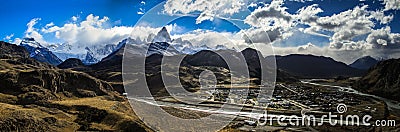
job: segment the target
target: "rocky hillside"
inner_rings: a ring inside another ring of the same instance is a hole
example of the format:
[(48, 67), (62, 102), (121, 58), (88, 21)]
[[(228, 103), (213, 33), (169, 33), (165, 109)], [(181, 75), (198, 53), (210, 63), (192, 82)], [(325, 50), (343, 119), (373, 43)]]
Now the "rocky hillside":
[(29, 57), (29, 53), (22, 47), (0, 41), (0, 130), (5, 131), (86, 131), (90, 130), (95, 131), (110, 131), (121, 130), (144, 131), (152, 131), (141, 122), (131, 109), (127, 100), (119, 95), (108, 82), (98, 79), (86, 73), (77, 71), (60, 69), (46, 63), (43, 63)]
[(79, 59), (75, 58), (70, 58), (66, 60), (57, 66), (57, 67), (62, 69), (77, 68), (85, 68), (85, 66), (83, 62)]
[(359, 81), (354, 84), (353, 87), (361, 91), (380, 96), (386, 98), (398, 101), (400, 101), (400, 59), (392, 59), (384, 61), (378, 63), (377, 65), (370, 69), (366, 75), (362, 77)]

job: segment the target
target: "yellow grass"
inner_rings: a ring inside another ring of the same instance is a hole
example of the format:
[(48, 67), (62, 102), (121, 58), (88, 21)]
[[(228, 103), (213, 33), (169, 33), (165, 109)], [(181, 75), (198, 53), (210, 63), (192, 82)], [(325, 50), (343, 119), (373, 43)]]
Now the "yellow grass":
[[(91, 98), (81, 98), (68, 100), (56, 101), (51, 102), (53, 103), (67, 106), (82, 105), (87, 106), (94, 107), (98, 109), (105, 110), (111, 114), (113, 114), (118, 116), (121, 118), (132, 120), (139, 120), (139, 119), (130, 108), (129, 102), (126, 101), (122, 102), (116, 101), (112, 101), (104, 99), (104, 97), (93, 97)], [(127, 110), (119, 108), (119, 105), (122, 105), (128, 107), (129, 110)]]

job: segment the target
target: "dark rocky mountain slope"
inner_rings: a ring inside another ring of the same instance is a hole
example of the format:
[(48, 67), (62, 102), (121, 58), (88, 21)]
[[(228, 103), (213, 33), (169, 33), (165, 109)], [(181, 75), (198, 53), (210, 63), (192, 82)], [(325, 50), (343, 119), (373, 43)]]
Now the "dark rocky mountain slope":
[(365, 56), (365, 57), (360, 58), (355, 61), (351, 64), (348, 66), (355, 68), (365, 70), (367, 70), (377, 64), (379, 61), (374, 58), (373, 58), (369, 56)]
[(400, 59), (391, 59), (384, 61), (380, 62), (375, 66), (369, 70), (367, 74), (354, 84), (353, 87), (358, 90), (364, 92), (390, 99), (398, 101), (400, 101)]
[(75, 68), (84, 68), (85, 66), (81, 60), (76, 58), (70, 58), (66, 60), (57, 66), (57, 67), (62, 69)]
[(320, 56), (306, 55), (295, 54), (291, 55), (283, 56), (278, 56), (277, 63), (277, 67), (282, 70), (283, 70), (292, 75), (302, 78), (334, 78), (339, 76), (350, 77), (358, 76), (362, 76), (365, 72), (364, 70), (357, 69), (350, 67), (345, 64), (341, 62), (336, 61), (331, 58)]

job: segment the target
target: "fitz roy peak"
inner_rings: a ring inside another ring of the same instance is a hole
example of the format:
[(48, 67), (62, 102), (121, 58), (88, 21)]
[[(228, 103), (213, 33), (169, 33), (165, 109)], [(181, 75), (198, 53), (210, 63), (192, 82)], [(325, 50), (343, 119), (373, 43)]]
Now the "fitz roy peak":
[(163, 27), (157, 34), (152, 41), (152, 43), (159, 42), (168, 42), (168, 43), (172, 42), (170, 35), (167, 30), (166, 27)]
[(153, 38), (151, 42), (150, 40), (149, 43), (143, 41), (138, 38), (136, 39), (130, 38), (130, 37), (121, 41), (116, 47), (117, 47), (116, 51), (109, 56), (103, 59), (108, 59), (112, 57), (110, 56), (117, 55), (114, 53), (124, 53), (119, 51), (125, 50), (130, 53), (142, 56), (149, 56), (153, 54), (158, 54), (162, 55), (169, 56), (175, 55), (180, 53), (172, 46), (170, 44), (172, 41), (170, 35), (165, 27), (163, 27), (157, 34), (156, 36), (149, 35), (148, 40), (152, 38)]

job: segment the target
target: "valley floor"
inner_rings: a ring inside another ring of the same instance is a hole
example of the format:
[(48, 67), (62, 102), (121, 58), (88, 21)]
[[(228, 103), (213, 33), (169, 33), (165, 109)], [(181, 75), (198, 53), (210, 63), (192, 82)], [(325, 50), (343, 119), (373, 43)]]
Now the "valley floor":
[[(344, 117), (351, 116), (355, 116), (362, 117), (366, 115), (373, 116), (369, 123), (373, 124), (377, 120), (382, 120), (398, 122), (400, 121), (399, 115), (400, 107), (399, 103), (391, 100), (389, 101), (383, 98), (367, 94), (361, 93), (349, 87), (338, 86), (334, 86), (335, 83), (326, 83), (320, 84), (311, 80), (307, 80), (300, 83), (278, 83), (271, 98), (255, 98), (258, 94), (257, 89), (251, 89), (247, 92), (250, 97), (242, 98), (243, 89), (237, 88), (233, 89), (214, 89), (198, 92), (197, 95), (191, 96), (176, 94), (171, 96), (183, 98), (187, 101), (192, 100), (202, 101), (202, 103), (192, 104), (186, 102), (184, 103), (171, 97), (156, 98), (156, 103), (150, 98), (130, 98), (131, 101), (143, 102), (149, 105), (153, 105), (170, 108), (179, 109), (180, 112), (172, 111), (173, 115), (178, 117), (187, 116), (184, 111), (190, 111), (191, 114), (199, 112), (201, 116), (188, 116), (196, 119), (210, 115), (229, 116), (235, 119), (223, 130), (260, 131), (309, 131), (313, 130), (324, 131), (352, 131), (356, 130), (371, 131), (396, 131), (400, 130), (400, 125), (390, 124), (393, 126), (378, 127), (343, 119), (333, 118), (336, 122), (343, 122), (357, 125), (329, 125), (329, 120), (318, 120), (324, 115), (333, 114)], [(301, 125), (280, 125), (277, 117), (287, 117), (281, 121), (287, 124), (291, 122), (288, 119), (294, 116), (299, 119), (303, 118), (301, 114), (302, 110), (308, 110), (307, 114), (317, 117), (314, 121), (318, 123), (323, 122), (322, 125), (309, 126)], [(266, 120), (270, 122), (265, 125), (256, 124), (267, 112)], [(343, 113), (339, 113), (338, 108), (340, 104), (346, 104), (346, 111)]]

